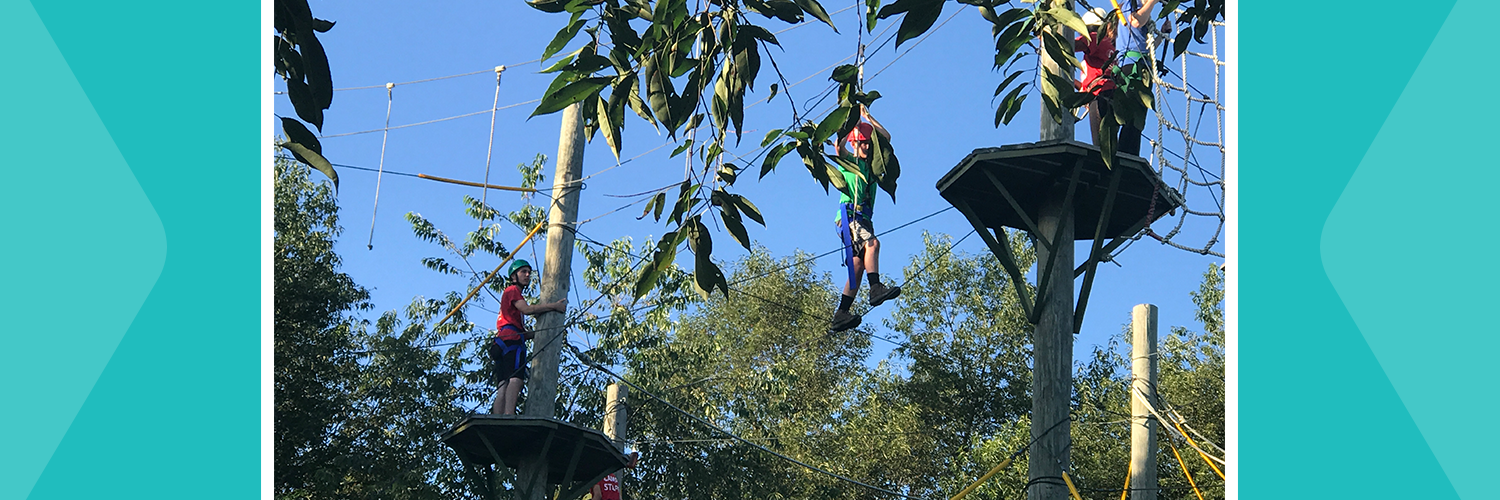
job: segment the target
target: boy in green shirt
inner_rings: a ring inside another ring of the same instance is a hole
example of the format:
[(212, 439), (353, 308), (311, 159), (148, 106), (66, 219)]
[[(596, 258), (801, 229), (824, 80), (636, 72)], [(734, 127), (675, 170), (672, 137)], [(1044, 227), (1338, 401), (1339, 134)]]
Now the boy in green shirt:
[(866, 272), (870, 283), (869, 302), (872, 307), (899, 296), (900, 287), (886, 287), (879, 279), (879, 241), (875, 236), (872, 220), (875, 195), (870, 158), (873, 146), (869, 134), (879, 133), (886, 142), (890, 139), (890, 133), (861, 106), (862, 121), (838, 145), (838, 154), (858, 167), (858, 171), (852, 171), (835, 162), (848, 188), (840, 194), (840, 206), (836, 220), (839, 236), (844, 245), (844, 264), (848, 270), (848, 278), (838, 307), (832, 319), (832, 331), (841, 331), (857, 327), (862, 319), (850, 311), (860, 285), (860, 275)]

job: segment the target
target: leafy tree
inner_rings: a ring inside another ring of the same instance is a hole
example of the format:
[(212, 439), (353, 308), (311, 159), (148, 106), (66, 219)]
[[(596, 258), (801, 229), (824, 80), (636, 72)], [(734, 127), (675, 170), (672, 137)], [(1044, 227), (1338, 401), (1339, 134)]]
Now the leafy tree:
[[(275, 0), (274, 5), (273, 65), (275, 72), (285, 81), (288, 96), (298, 116), (321, 131), (324, 118), (323, 111), (330, 108), (333, 97), (333, 84), (327, 57), (317, 35), (331, 30), (335, 23), (314, 17), (306, 0)], [(317, 169), (331, 179), (336, 190), (338, 186), (338, 177), (331, 164), (322, 154), (320, 142), (310, 130), (295, 118), (280, 117), (287, 139), (277, 144), (292, 153), (298, 160)]]
[(312, 489), (333, 479), (318, 468), (342, 452), (330, 446), (329, 435), (333, 430), (351, 418), (352, 390), (360, 367), (353, 353), (357, 348), (355, 311), (369, 310), (368, 292), (338, 270), (340, 258), (333, 250), (334, 240), (341, 231), (335, 197), (327, 184), (309, 182), (307, 167), (279, 158), (275, 162), (274, 281), (275, 478), (278, 497), (293, 491)]

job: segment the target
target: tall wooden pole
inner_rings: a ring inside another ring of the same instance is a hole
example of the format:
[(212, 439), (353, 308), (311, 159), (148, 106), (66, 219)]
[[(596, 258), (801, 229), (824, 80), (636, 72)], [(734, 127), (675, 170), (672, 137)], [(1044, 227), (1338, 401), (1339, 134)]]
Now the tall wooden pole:
[(1147, 394), (1150, 404), (1155, 404), (1158, 367), (1157, 307), (1150, 304), (1139, 304), (1132, 309), (1132, 373), (1131, 406), (1132, 412), (1130, 482), (1134, 486), (1131, 492), (1131, 500), (1156, 500), (1158, 484), (1156, 458), (1157, 445), (1156, 434), (1157, 420), (1151, 413), (1146, 401), (1142, 400), (1141, 393)]
[[(1074, 222), (1073, 211), (1064, 205), (1067, 190), (1066, 181), (1061, 179), (1052, 188), (1040, 211), (1037, 227), (1041, 234), (1034, 235), (1033, 241), (1047, 241), (1061, 226), (1063, 236), (1053, 243), (1050, 251), (1045, 244), (1037, 247), (1038, 283), (1042, 281), (1043, 264), (1055, 259), (1045, 296), (1038, 296), (1036, 306), (1042, 310), (1034, 332), (1031, 435), (1035, 441), (1030, 451), (1028, 478), (1041, 481), (1028, 488), (1027, 500), (1062, 500), (1069, 497), (1068, 489), (1061, 482), (1062, 472), (1070, 468), (1070, 426), (1069, 419), (1072, 379), (1074, 288)], [(1073, 139), (1075, 121), (1071, 112), (1066, 112), (1062, 123), (1058, 123), (1044, 105), (1041, 110), (1040, 140)], [(1072, 70), (1062, 70), (1044, 53), (1039, 58), (1040, 70), (1071, 76)], [(1064, 39), (1072, 40), (1071, 30), (1060, 28)], [(1063, 1), (1061, 7), (1071, 9), (1072, 1)]]
[(611, 383), (607, 389), (606, 402), (603, 433), (609, 438), (617, 448), (623, 451), (625, 444), (624, 437), (628, 414), (628, 388), (618, 383)]
[[(579, 193), (577, 181), (581, 176), (585, 140), (580, 104), (572, 104), (563, 111), (547, 233), (545, 257), (539, 301), (545, 303), (565, 299), (569, 291), (574, 238), (571, 228), (577, 217)], [(562, 342), (567, 340), (555, 338), (567, 335), (564, 326), (566, 314), (549, 311), (537, 317), (533, 346), (535, 350), (528, 381), (525, 414), (529, 416), (554, 417)], [(542, 500), (546, 498), (548, 462), (539, 454), (521, 461), (517, 484), (524, 500)]]

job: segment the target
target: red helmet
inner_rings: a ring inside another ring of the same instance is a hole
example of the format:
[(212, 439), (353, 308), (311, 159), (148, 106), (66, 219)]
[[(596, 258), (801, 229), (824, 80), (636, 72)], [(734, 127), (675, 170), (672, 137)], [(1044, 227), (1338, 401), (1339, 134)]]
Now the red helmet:
[(846, 138), (847, 141), (851, 143), (870, 140), (870, 136), (873, 132), (873, 127), (868, 123), (861, 122), (850, 132)]

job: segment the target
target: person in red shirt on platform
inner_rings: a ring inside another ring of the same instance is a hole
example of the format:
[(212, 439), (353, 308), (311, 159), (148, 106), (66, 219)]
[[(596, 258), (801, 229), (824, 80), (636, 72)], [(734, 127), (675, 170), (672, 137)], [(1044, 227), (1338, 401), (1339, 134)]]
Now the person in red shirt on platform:
[(1116, 88), (1116, 84), (1105, 72), (1113, 63), (1115, 52), (1116, 23), (1103, 21), (1108, 15), (1104, 9), (1097, 7), (1084, 13), (1082, 19), (1089, 28), (1089, 37), (1080, 36), (1075, 39), (1075, 52), (1083, 53), (1084, 77), (1078, 84), (1078, 91), (1092, 93), (1097, 97), (1088, 104), (1091, 137), (1095, 145), (1099, 144), (1100, 121), (1104, 113), (1112, 111), (1100, 96), (1106, 97)]
[[(620, 483), (616, 474), (610, 474), (598, 483), (592, 488), (591, 495), (591, 500), (621, 500)], [(639, 452), (632, 452), (629, 457), (629, 463), (624, 467), (627, 469), (633, 469), (638, 462), (639, 456)]]
[(514, 415), (523, 382), (527, 378), (525, 341), (535, 336), (525, 325), (524, 317), (551, 311), (566, 312), (567, 299), (545, 304), (531, 305), (522, 295), (522, 290), (531, 284), (532, 268), (527, 261), (518, 259), (510, 265), (509, 284), (502, 293), (496, 333), (493, 341), (489, 346), (489, 354), (494, 366), (493, 380), (497, 385), (498, 392), (492, 412), (507, 415)]

